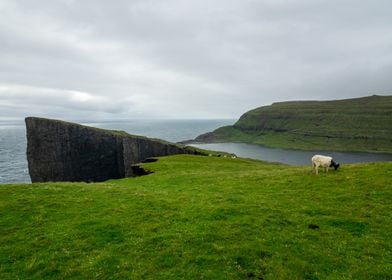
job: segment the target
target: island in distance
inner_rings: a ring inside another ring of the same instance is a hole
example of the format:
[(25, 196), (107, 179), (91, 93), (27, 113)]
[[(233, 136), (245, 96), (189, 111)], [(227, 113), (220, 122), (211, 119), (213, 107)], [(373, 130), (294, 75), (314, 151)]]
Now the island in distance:
[(294, 101), (274, 103), (269, 106), (260, 107), (247, 112), (233, 125), (221, 127), (213, 131), (200, 135), (196, 139), (180, 142), (185, 144), (200, 143), (236, 142), (258, 144), (273, 147), (309, 150), (326, 150), (372, 152), (381, 152), (392, 153), (392, 96), (380, 96), (374, 95), (367, 97), (328, 101)]

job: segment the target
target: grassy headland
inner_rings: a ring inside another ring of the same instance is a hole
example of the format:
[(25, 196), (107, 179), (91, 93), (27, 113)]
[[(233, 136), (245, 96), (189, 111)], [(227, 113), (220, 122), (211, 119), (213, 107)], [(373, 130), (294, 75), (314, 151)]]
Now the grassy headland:
[(157, 162), (142, 164), (154, 173), (147, 176), (91, 184), (79, 183), (55, 183), (12, 185), (0, 185), (0, 279), (244, 279), (390, 279), (392, 272), (392, 190), (390, 186), (392, 163), (379, 163), (347, 165), (335, 172), (312, 174), (310, 166), (296, 167), (277, 164), (270, 164), (252, 160), (184, 155), (161, 157)]
[(195, 139), (195, 142), (241, 142), (267, 145), (265, 146), (313, 150), (363, 151), (370, 152), (392, 152), (392, 96), (368, 96), (370, 97), (330, 101), (299, 101), (275, 103), (270, 106), (259, 107), (244, 114), (234, 125), (222, 127), (212, 132), (201, 135)]

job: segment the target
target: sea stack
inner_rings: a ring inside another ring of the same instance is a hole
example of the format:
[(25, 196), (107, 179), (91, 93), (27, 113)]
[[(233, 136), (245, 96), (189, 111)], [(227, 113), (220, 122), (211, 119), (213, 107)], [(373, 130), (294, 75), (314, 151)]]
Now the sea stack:
[(150, 157), (154, 157), (178, 154), (199, 154), (195, 149), (176, 145), (159, 139), (150, 139), (146, 137), (130, 135), (122, 131), (105, 130), (57, 120), (32, 117), (27, 117), (25, 121), (27, 130), (27, 156), (29, 171), (32, 182), (65, 181), (75, 181), (96, 182), (127, 177), (134, 175), (132, 166)]

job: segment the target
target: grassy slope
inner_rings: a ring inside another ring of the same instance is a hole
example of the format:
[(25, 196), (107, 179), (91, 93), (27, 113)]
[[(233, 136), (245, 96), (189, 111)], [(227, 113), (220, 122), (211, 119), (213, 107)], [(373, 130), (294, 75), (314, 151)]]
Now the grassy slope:
[[(158, 162), (143, 165), (156, 172), (151, 175), (93, 184), (75, 183), (55, 183), (0, 186), (0, 279), (43, 279), (47, 278), (100, 279), (343, 279), (390, 279), (392, 272), (392, 190), (390, 186), (392, 163), (346, 165), (336, 172), (312, 174), (309, 167), (292, 167), (275, 164), (268, 164), (252, 160), (181, 155), (161, 158)], [(320, 229), (310, 229), (308, 224), (316, 224)]]
[(313, 149), (392, 152), (392, 96), (371, 96), (362, 98), (332, 101), (305, 101), (274, 103), (274, 105), (257, 108), (246, 113), (233, 125), (220, 128), (211, 133), (198, 137), (197, 141), (208, 142), (216, 142), (229, 141), (254, 143), (277, 147), (305, 149)]

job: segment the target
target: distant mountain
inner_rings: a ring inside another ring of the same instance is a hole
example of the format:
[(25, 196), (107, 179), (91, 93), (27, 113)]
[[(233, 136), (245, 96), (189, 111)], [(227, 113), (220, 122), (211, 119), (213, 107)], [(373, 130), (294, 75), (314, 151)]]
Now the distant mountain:
[(214, 131), (199, 136), (191, 142), (202, 143), (225, 142), (240, 142), (260, 144), (268, 146), (312, 150), (329, 150), (383, 152), (392, 152), (392, 96), (378, 96), (374, 95), (369, 97), (329, 101), (295, 101), (275, 103), (269, 106), (265, 106), (254, 109), (246, 113), (233, 125), (219, 128)]

